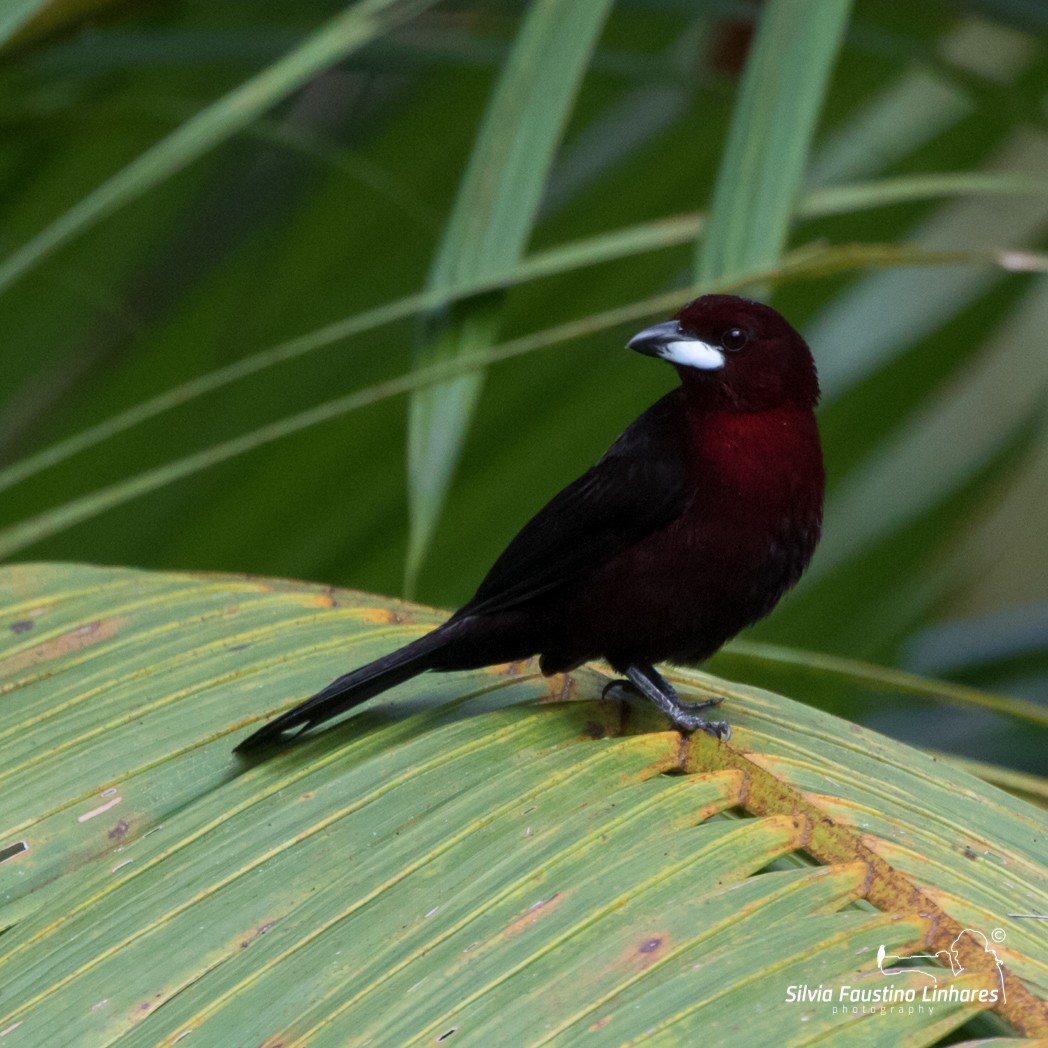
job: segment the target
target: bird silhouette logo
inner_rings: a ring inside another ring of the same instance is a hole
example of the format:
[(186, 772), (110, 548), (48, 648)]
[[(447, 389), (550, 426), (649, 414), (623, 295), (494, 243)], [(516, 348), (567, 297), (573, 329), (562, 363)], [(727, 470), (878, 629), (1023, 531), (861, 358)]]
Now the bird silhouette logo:
[[(970, 928), (964, 928), (947, 948), (937, 951), (933, 954), (887, 955), (883, 943), (878, 947), (877, 964), (881, 974), (887, 976), (909, 974), (923, 975), (931, 981), (932, 986), (938, 986), (940, 969), (929, 970), (909, 963), (899, 967), (885, 967), (886, 962), (911, 962), (924, 959), (930, 962), (936, 962), (950, 969), (953, 976), (958, 976), (966, 971), (959, 954), (958, 945), (965, 936), (969, 936), (982, 947), (985, 956), (990, 959), (995, 970), (1000, 996), (1001, 1003), (1006, 1003), (1006, 999), (1003, 965), (990, 939), (981, 931)], [(989, 971), (990, 967), (988, 963), (981, 971)]]

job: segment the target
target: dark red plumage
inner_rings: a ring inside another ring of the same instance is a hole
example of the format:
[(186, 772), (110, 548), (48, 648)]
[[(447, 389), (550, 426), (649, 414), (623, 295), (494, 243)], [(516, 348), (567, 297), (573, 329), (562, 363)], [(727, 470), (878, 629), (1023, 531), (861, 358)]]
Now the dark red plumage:
[(345, 676), (246, 739), (238, 750), (278, 740), (287, 730), (315, 725), (424, 670), (468, 669), (540, 655), (544, 673), (562, 672), (594, 658), (604, 658), (686, 730), (700, 728), (724, 736), (728, 728), (699, 714), (703, 704), (684, 705), (653, 667), (656, 662), (700, 663), (742, 629), (767, 614), (805, 570), (820, 535), (824, 480), (821, 450), (814, 414), (819, 385), (810, 351), (796, 331), (771, 307), (733, 296), (709, 295), (690, 302), (669, 322), (646, 329), (629, 342), (630, 348), (671, 361), (682, 382), (629, 426), (597, 464), (553, 498), (512, 540), (469, 602), (440, 627), (416, 641)]

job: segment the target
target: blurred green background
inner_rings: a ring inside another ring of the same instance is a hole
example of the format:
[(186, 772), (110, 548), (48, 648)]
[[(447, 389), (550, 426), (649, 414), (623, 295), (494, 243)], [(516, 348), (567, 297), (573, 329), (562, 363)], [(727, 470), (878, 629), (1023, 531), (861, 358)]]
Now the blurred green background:
[[(699, 214), (710, 205), (762, 6), (758, 3), (642, 0), (574, 4), (571, 24), (528, 54), (525, 22), (543, 3), (260, 0), (10, 0), (0, 17), (0, 553), (4, 557), (243, 572), (325, 581), (452, 607), (464, 601), (516, 529), (553, 493), (593, 462), (628, 422), (676, 381), (672, 371), (622, 350), (628, 336), (692, 294)], [(821, 417), (830, 483), (823, 545), (799, 590), (711, 669), (781, 689), (922, 745), (1043, 772), (1048, 720), (1048, 292), (1043, 251), (1048, 230), (1048, 8), (1038, 0), (856, 0), (823, 97), (811, 148), (799, 141), (803, 167), (782, 276), (720, 270), (770, 299), (810, 340), (824, 383)], [(476, 353), (534, 335), (535, 348), (489, 366), (483, 384), (380, 398), (375, 387), (463, 349)], [(1022, 710), (962, 691), (918, 701), (915, 682), (857, 664), (860, 659), (1028, 700)], [(240, 376), (160, 412), (152, 398), (245, 360)], [(276, 440), (263, 428), (358, 391), (359, 400)], [(485, 226), (470, 209), (516, 147), (518, 182), (506, 177)], [(499, 81), (516, 60), (518, 94), (485, 124)], [(311, 350), (256, 370), (256, 354), (297, 340)], [(392, 310), (392, 322), (369, 326), (367, 312), (427, 289), (431, 298)], [(774, 175), (783, 144), (770, 136), (764, 166)], [(76, 454), (40, 454), (86, 432)], [(356, 19), (321, 58), (335, 21)], [(575, 338), (540, 334), (579, 321)], [(408, 468), (409, 412), (415, 416), (413, 466)], [(449, 287), (479, 292), (447, 305)]]

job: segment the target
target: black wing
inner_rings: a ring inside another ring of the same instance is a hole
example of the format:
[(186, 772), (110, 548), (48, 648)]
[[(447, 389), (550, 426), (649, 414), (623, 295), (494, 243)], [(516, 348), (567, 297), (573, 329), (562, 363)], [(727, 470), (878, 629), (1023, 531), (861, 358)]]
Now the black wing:
[(684, 511), (691, 497), (683, 432), (684, 412), (683, 391), (679, 389), (661, 399), (626, 429), (597, 464), (561, 491), (520, 530), (490, 570), (473, 597), (454, 617), (501, 611), (531, 599), (592, 568), (670, 523)]

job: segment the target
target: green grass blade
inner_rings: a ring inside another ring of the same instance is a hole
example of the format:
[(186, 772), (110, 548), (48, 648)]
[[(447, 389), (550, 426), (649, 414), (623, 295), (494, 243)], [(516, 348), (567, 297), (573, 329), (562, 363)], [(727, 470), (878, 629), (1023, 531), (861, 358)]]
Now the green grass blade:
[[(239, 361), (191, 379), (0, 470), (1, 492), (106, 440), (186, 403), (267, 369), (366, 332), (481, 293), (686, 243), (701, 235), (706, 216), (694, 213), (654, 220), (550, 248), (524, 259), (501, 275), (488, 273), (456, 286), (436, 287), (362, 312), (248, 356)], [(973, 195), (1048, 195), (1048, 180), (1005, 173), (963, 172), (916, 176), (814, 190), (802, 198), (797, 216), (811, 218), (917, 200)]]
[(969, 686), (917, 675), (905, 671), (846, 657), (748, 640), (735, 640), (726, 650), (732, 655), (796, 667), (874, 688), (931, 699), (962, 708), (984, 710), (1022, 721), (1032, 726), (1048, 727), (1048, 710), (1042, 704), (1010, 696), (993, 694)]
[(851, 6), (850, 0), (772, 0), (764, 8), (750, 54), (713, 195), (708, 228), (699, 248), (696, 273), (701, 280), (774, 265), (786, 242), (817, 120)]
[(329, 401), (246, 433), (71, 501), (0, 531), (0, 560), (40, 540), (116, 506), (282, 438), (378, 402), (452, 379), (501, 361), (584, 336), (671, 308), (683, 292), (677, 290), (516, 339), (492, 348), (433, 363), (409, 373)]
[(0, 294), (42, 260), (100, 220), (179, 171), (237, 132), (316, 74), (434, 4), (437, 0), (362, 0), (328, 22), (299, 47), (200, 112), (95, 189), (0, 264)]
[[(610, 8), (610, 0), (535, 0), (529, 9), (484, 118), (429, 277), (429, 288), (440, 288), (506, 271), (520, 260), (529, 238), (556, 148), (599, 33)], [(408, 442), (409, 548), (406, 568), (407, 590), (411, 590), (440, 515), (482, 384), (483, 372), (477, 371), (431, 389), (420, 389), (410, 400)], [(495, 338), (499, 314), (497, 301), (485, 300), (463, 305), (421, 348), (418, 361), (421, 366), (481, 350)]]
[(1048, 179), (1034, 175), (1018, 174), (1011, 172), (986, 172), (974, 171), (937, 173), (901, 177), (815, 189), (806, 194), (797, 213), (809, 217), (833, 215), (909, 202), (974, 195), (1048, 195)]
[(0, 46), (2, 46), (12, 37), (40, 10), (47, 6), (47, 0), (8, 0), (0, 10)]
[(175, 386), (100, 423), (11, 464), (0, 472), (0, 492), (138, 425), (200, 397), (275, 366), (358, 335), (480, 293), (597, 264), (689, 242), (702, 230), (702, 215), (682, 215), (646, 223), (570, 243), (535, 254), (503, 274), (487, 274), (457, 286), (436, 287), (342, 319)]
[[(852, 269), (878, 266), (988, 263), (1002, 265), (1007, 252), (929, 252), (893, 245), (846, 245), (840, 248), (799, 249), (776, 267), (678, 289), (517, 338), (491, 348), (440, 361), (401, 376), (331, 400), (76, 499), (0, 530), (0, 559), (7, 558), (38, 541), (128, 501), (290, 435), (389, 398), (436, 385), (505, 360), (672, 310), (684, 299), (703, 293), (736, 291), (754, 282), (775, 281), (842, 273)], [(1025, 266), (1048, 272), (1048, 256), (1025, 254)]]

